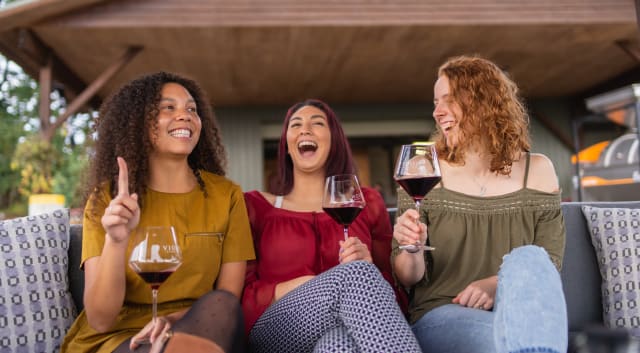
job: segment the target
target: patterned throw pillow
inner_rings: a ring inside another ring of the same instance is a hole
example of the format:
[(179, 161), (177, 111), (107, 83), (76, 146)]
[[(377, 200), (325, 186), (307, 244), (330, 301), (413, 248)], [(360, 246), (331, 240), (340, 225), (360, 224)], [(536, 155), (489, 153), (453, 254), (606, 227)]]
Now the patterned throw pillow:
[(49, 213), (8, 220), (0, 222), (0, 352), (58, 352), (61, 341), (74, 319), (76, 312), (69, 290), (67, 275), (68, 264), (67, 253), (69, 245), (69, 213), (66, 208)]
[(619, 327), (630, 329), (631, 335), (640, 338), (640, 209), (616, 208), (600, 208), (588, 206), (582, 206), (582, 211), (586, 218), (590, 232), (592, 243), (596, 251), (601, 275), (603, 279), (602, 287), (604, 318), (605, 324), (612, 328)]

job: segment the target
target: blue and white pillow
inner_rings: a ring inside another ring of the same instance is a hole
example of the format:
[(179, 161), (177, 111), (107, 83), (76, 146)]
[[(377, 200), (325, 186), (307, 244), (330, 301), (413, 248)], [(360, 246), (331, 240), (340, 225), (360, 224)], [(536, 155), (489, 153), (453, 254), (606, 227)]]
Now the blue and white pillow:
[(68, 279), (69, 209), (60, 209), (50, 213), (13, 219), (0, 222), (0, 353), (11, 352), (58, 352), (60, 344), (76, 315), (76, 310), (69, 290)]
[(591, 239), (597, 255), (599, 268), (602, 278), (603, 311), (604, 323), (609, 327), (614, 328), (618, 327), (629, 329), (632, 336), (640, 338), (640, 209), (618, 208), (601, 208), (583, 205), (582, 210), (585, 216), (590, 231)]

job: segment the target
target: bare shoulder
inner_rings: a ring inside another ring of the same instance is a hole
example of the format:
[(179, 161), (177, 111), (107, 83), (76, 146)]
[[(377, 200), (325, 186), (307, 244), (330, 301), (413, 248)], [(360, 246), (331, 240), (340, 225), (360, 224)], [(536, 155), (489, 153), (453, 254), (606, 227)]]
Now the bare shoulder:
[(545, 155), (537, 153), (531, 153), (530, 166), (528, 182), (528, 187), (533, 189), (551, 193), (559, 192), (559, 184), (557, 175), (552, 161)]
[(276, 196), (270, 193), (262, 191), (260, 191), (260, 193), (270, 204), (274, 204)]

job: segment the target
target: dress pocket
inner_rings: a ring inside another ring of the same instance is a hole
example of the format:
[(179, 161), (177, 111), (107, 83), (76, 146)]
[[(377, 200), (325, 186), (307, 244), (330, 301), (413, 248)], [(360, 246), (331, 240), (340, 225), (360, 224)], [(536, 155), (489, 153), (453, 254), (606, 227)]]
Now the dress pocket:
[(193, 277), (198, 277), (201, 282), (206, 285), (208, 290), (212, 289), (219, 272), (221, 264), (223, 244), (225, 236), (225, 232), (194, 232), (185, 234), (185, 243), (183, 253), (183, 264)]

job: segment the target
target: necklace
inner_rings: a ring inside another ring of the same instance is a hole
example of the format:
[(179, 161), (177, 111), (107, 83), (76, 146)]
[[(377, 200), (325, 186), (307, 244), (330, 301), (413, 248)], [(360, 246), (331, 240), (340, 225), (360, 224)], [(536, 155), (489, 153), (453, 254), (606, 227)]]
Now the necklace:
[(479, 188), (479, 196), (483, 196), (485, 195), (487, 190), (486, 185), (487, 181), (486, 180), (484, 184), (479, 183), (476, 177), (474, 175), (473, 180), (473, 181)]

